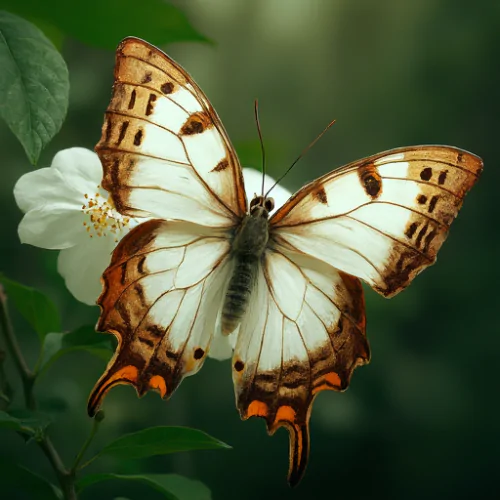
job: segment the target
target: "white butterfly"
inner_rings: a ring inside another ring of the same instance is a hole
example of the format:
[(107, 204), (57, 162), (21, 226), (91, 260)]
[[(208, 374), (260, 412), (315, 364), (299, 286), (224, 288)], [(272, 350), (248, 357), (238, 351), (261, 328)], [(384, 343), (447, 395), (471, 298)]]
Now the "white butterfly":
[(98, 301), (102, 310), (97, 329), (113, 333), (119, 339), (118, 349), (90, 396), (89, 413), (94, 415), (108, 389), (119, 383), (131, 383), (140, 395), (153, 388), (168, 398), (186, 375), (196, 374), (205, 360), (218, 318), (226, 335), (237, 335), (232, 365), (237, 406), (243, 419), (253, 416), (265, 418), (270, 434), (283, 425), (290, 431), (290, 484), (297, 484), (305, 471), (309, 450), (308, 422), (314, 397), (322, 390), (346, 390), (354, 368), (368, 362), (370, 355), (366, 337), (364, 298), (360, 278), (387, 298), (404, 289), (421, 270), (433, 263), (467, 191), (474, 185), (482, 169), (482, 160), (471, 153), (449, 146), (420, 146), (396, 149), (351, 163), (304, 186), (269, 218), (274, 201), (265, 195), (256, 197), (247, 205), (241, 167), (223, 126), (205, 95), (186, 72), (160, 50), (137, 38), (127, 38), (118, 46), (112, 99), (107, 111), (101, 139), (96, 148), (104, 168), (103, 187), (110, 192), (117, 210), (126, 216), (153, 218), (135, 228), (120, 242), (103, 277), (104, 289)]

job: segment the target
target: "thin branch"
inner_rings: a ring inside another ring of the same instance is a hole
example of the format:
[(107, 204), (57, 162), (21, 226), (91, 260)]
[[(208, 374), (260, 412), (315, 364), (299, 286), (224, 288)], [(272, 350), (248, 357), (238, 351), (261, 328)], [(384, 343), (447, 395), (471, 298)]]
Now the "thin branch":
[(58, 453), (48, 436), (44, 436), (42, 440), (37, 442), (51, 464), (58, 478), (65, 500), (77, 500), (77, 497), (75, 487), (75, 476), (73, 472), (67, 471), (63, 463), (62, 462)]
[(33, 393), (33, 386), (35, 379), (33, 372), (29, 369), (15, 336), (7, 307), (7, 297), (2, 285), (0, 283), (0, 323), (7, 346), (13, 357), (14, 362), (18, 370), (22, 380), (25, 399), (27, 408), (31, 410), (36, 409), (36, 404)]
[(80, 469), (79, 466), (87, 450), (96, 434), (99, 427), (100, 422), (104, 419), (104, 413), (101, 409), (95, 416), (93, 420), (93, 425), (90, 433), (88, 437), (77, 456), (71, 470), (72, 474), (76, 474), (77, 470), (84, 468), (88, 464), (84, 464)]
[[(27, 364), (17, 341), (7, 308), (7, 297), (3, 287), (0, 283), (0, 325), (7, 345), (23, 383), (24, 394), (27, 408), (31, 410), (35, 410), (37, 406), (33, 391), (33, 388), (36, 376), (29, 368)], [(75, 476), (73, 472), (66, 469), (57, 451), (48, 436), (44, 435), (37, 442), (51, 464), (59, 481), (65, 500), (77, 500), (75, 485)]]

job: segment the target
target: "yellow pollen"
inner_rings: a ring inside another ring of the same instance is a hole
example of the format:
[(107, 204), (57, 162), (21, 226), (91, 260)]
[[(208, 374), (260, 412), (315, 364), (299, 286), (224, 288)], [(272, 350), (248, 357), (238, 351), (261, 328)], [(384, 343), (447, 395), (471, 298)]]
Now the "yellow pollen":
[[(95, 235), (99, 237), (112, 233), (118, 236), (122, 229), (129, 225), (130, 220), (128, 217), (124, 217), (117, 211), (111, 198), (105, 199), (99, 192), (92, 195), (85, 193), (84, 197), (87, 201), (82, 206), (82, 212), (90, 218), (82, 223), (91, 238)], [(115, 237), (116, 243), (119, 238)]]

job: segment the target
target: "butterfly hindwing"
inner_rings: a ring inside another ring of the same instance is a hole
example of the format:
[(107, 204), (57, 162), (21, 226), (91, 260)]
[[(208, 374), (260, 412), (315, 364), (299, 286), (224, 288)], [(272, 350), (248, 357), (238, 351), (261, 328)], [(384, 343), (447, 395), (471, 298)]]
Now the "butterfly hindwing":
[(95, 414), (106, 392), (116, 384), (125, 383), (133, 385), (140, 396), (150, 389), (158, 390), (163, 398), (170, 396), (184, 377), (196, 373), (204, 362), (214, 331), (216, 319), (229, 269), (228, 264), (229, 243), (226, 235), (191, 223), (176, 221), (150, 220), (136, 227), (122, 240), (114, 251), (111, 263), (103, 275), (104, 288), (98, 302), (102, 310), (97, 330), (113, 333), (118, 338), (118, 347), (105, 372), (94, 388), (89, 400), (89, 414)]
[(206, 97), (189, 75), (176, 63), (161, 51), (141, 40), (127, 37), (119, 46), (116, 53), (115, 79), (112, 98), (107, 110), (101, 139), (96, 148), (104, 168), (103, 185), (111, 194), (117, 209), (127, 216), (181, 219), (216, 227), (233, 225), (246, 211), (246, 201), (240, 164), (218, 116)]
[(392, 296), (405, 288), (418, 273), (434, 262), (438, 251), (446, 237), (450, 225), (460, 209), (464, 196), (476, 181), (482, 170), (482, 161), (476, 156), (460, 149), (446, 146), (419, 146), (392, 150), (353, 163), (319, 178), (298, 191), (271, 219), (271, 234), (276, 244), (289, 251), (311, 255), (345, 272), (363, 279), (383, 296)]
[(365, 317), (363, 291), (359, 280), (338, 271), (318, 260), (298, 255), (289, 255), (270, 249), (266, 253), (260, 268), (247, 314), (240, 327), (233, 357), (233, 377), (238, 408), (243, 419), (253, 416), (265, 418), (269, 432), (273, 433), (279, 426), (285, 426), (290, 434), (290, 457), (289, 480), (292, 485), (297, 483), (305, 472), (309, 450), (309, 418), (314, 397), (322, 390), (343, 390), (348, 386), (353, 369), (369, 360), (369, 348), (365, 333)]

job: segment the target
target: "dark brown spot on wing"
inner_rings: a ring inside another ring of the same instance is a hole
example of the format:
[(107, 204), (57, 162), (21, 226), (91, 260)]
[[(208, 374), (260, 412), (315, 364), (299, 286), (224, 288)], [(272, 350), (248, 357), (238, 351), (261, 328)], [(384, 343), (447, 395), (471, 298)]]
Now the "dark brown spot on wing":
[(219, 162), (211, 171), (212, 172), (217, 172), (222, 171), (229, 167), (229, 163), (227, 159), (225, 158)]
[(441, 185), (443, 185), (445, 182), (447, 175), (447, 171), (445, 170), (439, 174), (438, 180), (438, 184)]
[(126, 282), (126, 276), (127, 266), (127, 262), (125, 262), (121, 264), (121, 274), (120, 281), (123, 286)]
[(429, 213), (432, 213), (436, 205), (439, 198), (439, 197), (440, 196), (436, 195), (432, 197), (429, 203), (428, 210)]
[(429, 224), (425, 224), (421, 229), (418, 234), (416, 240), (416, 244), (417, 248), (420, 247), (422, 239), (425, 235), (429, 228)]
[(323, 186), (319, 186), (313, 193), (314, 198), (316, 198), (320, 203), (324, 204), (328, 204), (328, 199), (326, 193), (326, 192)]
[(140, 342), (144, 344), (149, 346), (150, 347), (154, 347), (154, 342), (149, 339), (148, 339), (144, 337), (137, 337)]
[(177, 352), (172, 351), (168, 349), (167, 349), (165, 353), (167, 358), (175, 360), (178, 360), (179, 358), (179, 356)]
[(424, 247), (423, 249), (424, 253), (427, 253), (430, 247), (430, 245), (438, 233), (439, 232), (435, 229), (432, 230), (432, 231), (428, 233), (424, 240)]
[(234, 363), (234, 368), (237, 372), (241, 372), (244, 368), (244, 363), (242, 361), (238, 360)]
[(143, 133), (142, 129), (139, 129), (135, 135), (134, 138), (134, 145), (136, 146), (140, 146), (143, 138)]
[(432, 168), (428, 167), (427, 167), (423, 169), (420, 174), (421, 179), (425, 181), (429, 181), (431, 179), (432, 175)]
[(379, 197), (382, 190), (382, 181), (381, 177), (376, 168), (373, 164), (368, 164), (363, 166), (358, 169), (358, 173), (360, 181), (365, 191), (373, 200)]
[(411, 239), (415, 233), (418, 227), (418, 224), (414, 222), (407, 228), (407, 229), (405, 233), (406, 236)]
[(194, 355), (193, 355), (196, 360), (200, 359), (204, 356), (205, 352), (203, 349), (199, 348), (198, 348), (194, 350)]
[(153, 112), (154, 106), (155, 100), (156, 102), (157, 97), (156, 95), (151, 93), (149, 97), (146, 109), (146, 116), (150, 116)]
[(190, 116), (182, 127), (180, 131), (181, 135), (190, 135), (199, 134), (205, 131), (209, 127), (214, 126), (209, 116), (204, 112), (196, 112)]
[(424, 195), (419, 195), (417, 199), (418, 203), (421, 204), (425, 204), (427, 201), (427, 197)]
[(117, 147), (119, 145), (120, 145), (124, 138), (129, 125), (129, 121), (123, 121), (121, 124), (121, 125), (118, 138), (116, 142)]
[(152, 73), (150, 72), (146, 72), (141, 82), (142, 84), (146, 84), (152, 81)]
[(128, 108), (129, 110), (134, 108), (135, 103), (136, 99), (136, 89), (132, 90), (130, 98), (128, 105)]
[(163, 84), (162, 84), (160, 88), (163, 93), (164, 94), (166, 95), (172, 93), (174, 86), (171, 82), (167, 82)]
[(153, 336), (158, 338), (162, 338), (164, 336), (165, 332), (165, 330), (161, 328), (156, 325), (149, 325), (146, 330)]
[(146, 256), (142, 256), (139, 261), (138, 264), (137, 269), (140, 274), (144, 274), (144, 265), (146, 258)]

